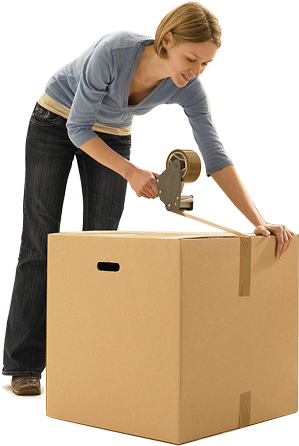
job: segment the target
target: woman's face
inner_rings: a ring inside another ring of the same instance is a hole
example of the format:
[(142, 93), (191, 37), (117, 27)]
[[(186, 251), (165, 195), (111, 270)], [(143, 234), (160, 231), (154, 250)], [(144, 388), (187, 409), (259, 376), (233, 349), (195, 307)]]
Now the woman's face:
[(191, 78), (199, 76), (205, 69), (208, 63), (212, 61), (217, 51), (217, 47), (213, 42), (197, 43), (183, 43), (176, 45), (173, 44), (173, 39), (171, 31), (162, 40), (164, 47), (167, 50), (168, 58), (164, 60), (168, 74), (172, 79), (175, 84), (179, 87), (185, 87)]

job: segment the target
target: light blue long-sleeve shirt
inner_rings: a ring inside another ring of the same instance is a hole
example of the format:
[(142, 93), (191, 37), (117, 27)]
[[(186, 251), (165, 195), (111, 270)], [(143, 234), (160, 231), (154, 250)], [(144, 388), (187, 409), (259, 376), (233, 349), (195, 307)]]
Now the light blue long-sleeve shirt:
[(78, 147), (96, 135), (92, 128), (95, 123), (102, 124), (113, 127), (126, 127), (132, 125), (133, 115), (142, 115), (161, 104), (178, 104), (182, 106), (192, 128), (195, 140), (202, 155), (205, 164), (207, 177), (213, 172), (233, 163), (224, 149), (212, 120), (207, 95), (199, 78), (193, 78), (182, 88), (176, 86), (170, 77), (166, 78), (143, 100), (138, 105), (128, 106), (130, 84), (137, 63), (145, 45), (154, 44), (154, 39), (143, 35), (127, 31), (117, 31), (103, 36), (78, 57), (57, 71), (47, 82), (45, 90), (49, 96), (70, 109), (69, 116), (66, 125), (69, 137), (73, 144)]

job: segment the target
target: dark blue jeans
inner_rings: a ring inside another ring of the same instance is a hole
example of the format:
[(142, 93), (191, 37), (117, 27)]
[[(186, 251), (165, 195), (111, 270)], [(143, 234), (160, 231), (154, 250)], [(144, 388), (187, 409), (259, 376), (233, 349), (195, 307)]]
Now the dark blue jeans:
[[(68, 177), (74, 157), (76, 156), (81, 180), (83, 197), (83, 230), (117, 230), (124, 206), (127, 185), (127, 181), (119, 174), (99, 163), (73, 144), (68, 137), (66, 126), (66, 119), (36, 104), (30, 120), (26, 141), (26, 165), (23, 210), (23, 225), (21, 243), (7, 324), (4, 348), (4, 366), (2, 372), (5, 375), (24, 376), (28, 375), (40, 378), (46, 364), (46, 290), (47, 268), (47, 234), (59, 232), (64, 197)], [(130, 160), (131, 135), (120, 136), (96, 132), (99, 137), (112, 149), (127, 159)]]

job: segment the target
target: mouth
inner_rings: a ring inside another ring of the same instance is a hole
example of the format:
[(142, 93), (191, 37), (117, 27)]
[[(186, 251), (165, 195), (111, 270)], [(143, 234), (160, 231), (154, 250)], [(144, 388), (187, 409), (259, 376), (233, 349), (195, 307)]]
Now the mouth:
[(191, 78), (186, 77), (183, 73), (181, 73), (183, 77), (184, 80), (188, 82)]

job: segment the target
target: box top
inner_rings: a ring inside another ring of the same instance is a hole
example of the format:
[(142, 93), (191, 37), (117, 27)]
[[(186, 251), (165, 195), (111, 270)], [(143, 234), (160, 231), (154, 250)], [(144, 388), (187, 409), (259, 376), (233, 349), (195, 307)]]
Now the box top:
[[(50, 234), (48, 235), (55, 236), (69, 236), (100, 237), (138, 238), (157, 239), (183, 239), (206, 238), (218, 238), (220, 237), (239, 238), (239, 236), (226, 232), (166, 232), (134, 231), (115, 231), (117, 230), (107, 231), (104, 230), (100, 231), (85, 231), (63, 232)], [(243, 234), (249, 237), (256, 237), (255, 233), (245, 233)]]

